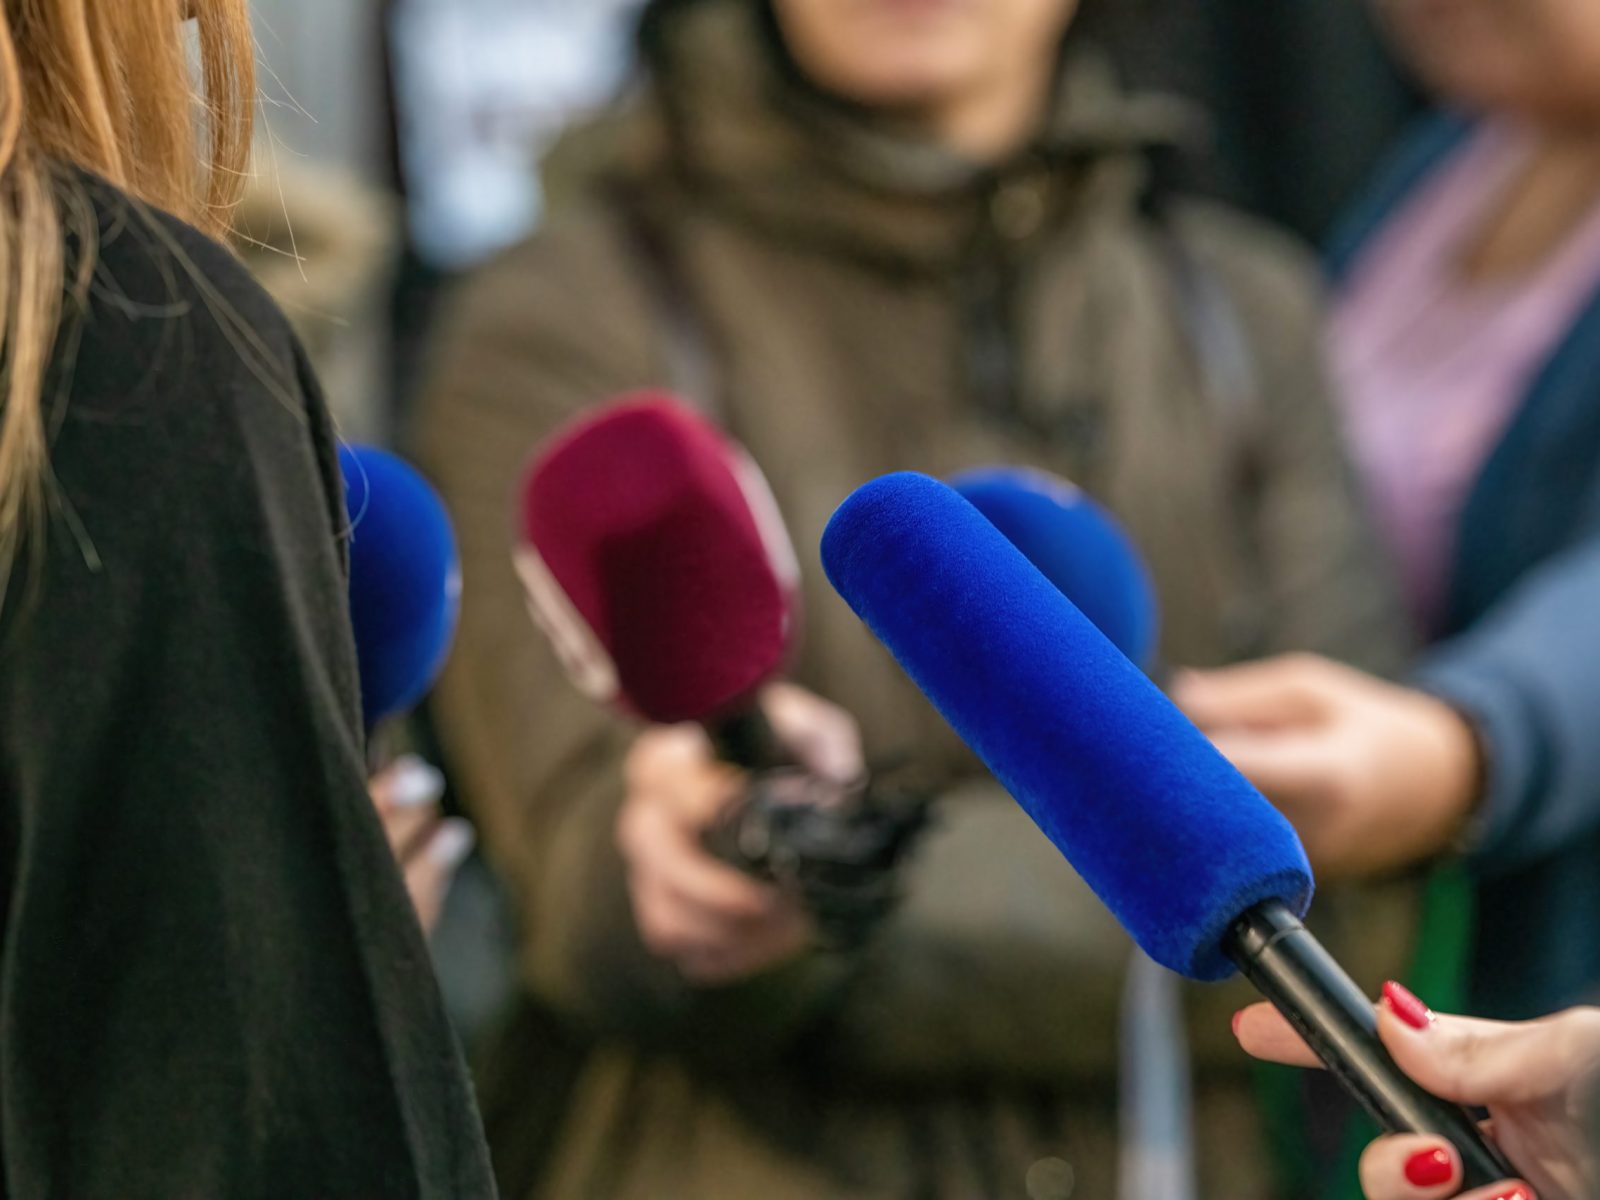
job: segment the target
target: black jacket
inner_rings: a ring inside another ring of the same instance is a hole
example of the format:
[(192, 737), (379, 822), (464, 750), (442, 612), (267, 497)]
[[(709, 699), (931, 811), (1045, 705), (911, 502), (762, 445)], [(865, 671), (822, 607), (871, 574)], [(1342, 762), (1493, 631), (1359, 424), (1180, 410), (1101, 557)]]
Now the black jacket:
[(0, 1193), (15, 1197), (378, 1198), (490, 1196), (492, 1190), (470, 1090), (439, 1001), (425, 946), (365, 789), (362, 736), (341, 544), (344, 510), (329, 418), (285, 321), (228, 252), (171, 217), (144, 212), (100, 182), (80, 181), (102, 218), (97, 266), (87, 308), (69, 313), (49, 397), (67, 395), (51, 458), (60, 497), (39, 561), (24, 558), (0, 619)]

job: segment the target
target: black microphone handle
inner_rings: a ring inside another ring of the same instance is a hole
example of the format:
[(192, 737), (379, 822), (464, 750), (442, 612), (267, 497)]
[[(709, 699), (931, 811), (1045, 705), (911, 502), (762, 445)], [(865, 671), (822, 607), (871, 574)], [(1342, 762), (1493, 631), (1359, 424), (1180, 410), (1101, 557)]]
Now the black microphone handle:
[(706, 723), (706, 728), (718, 759), (746, 770), (758, 772), (794, 765), (794, 759), (784, 748), (759, 706), (753, 704)]
[(1281, 901), (1269, 900), (1255, 906), (1233, 923), (1222, 948), (1261, 994), (1273, 1003), (1339, 1081), (1388, 1132), (1434, 1135), (1451, 1142), (1462, 1156), (1465, 1190), (1519, 1177), (1517, 1171), (1481, 1133), (1476, 1122), (1464, 1108), (1431, 1095), (1401, 1071), (1379, 1039), (1376, 1008), (1326, 950)]

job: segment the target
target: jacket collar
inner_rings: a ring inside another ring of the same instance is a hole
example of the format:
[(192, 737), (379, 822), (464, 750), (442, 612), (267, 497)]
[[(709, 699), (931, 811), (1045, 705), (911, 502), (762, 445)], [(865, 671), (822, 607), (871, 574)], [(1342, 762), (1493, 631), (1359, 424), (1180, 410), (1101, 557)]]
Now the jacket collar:
[(757, 7), (748, 0), (699, 0), (676, 13), (659, 39), (648, 83), (613, 123), (614, 149), (599, 173), (606, 183), (628, 187), (652, 204), (663, 190), (677, 193), (680, 202), (719, 209), (792, 242), (818, 243), (844, 255), (911, 270), (948, 268), (992, 225), (1009, 226), (1013, 242), (1046, 231), (1084, 203), (1131, 208), (1145, 184), (1149, 151), (1192, 143), (1201, 125), (1193, 110), (1176, 99), (1124, 96), (1104, 62), (1090, 52), (1075, 53), (1063, 66), (1049, 118), (1025, 152), (999, 167), (973, 165), (930, 141), (918, 140), (815, 93), (792, 79), (768, 45)]

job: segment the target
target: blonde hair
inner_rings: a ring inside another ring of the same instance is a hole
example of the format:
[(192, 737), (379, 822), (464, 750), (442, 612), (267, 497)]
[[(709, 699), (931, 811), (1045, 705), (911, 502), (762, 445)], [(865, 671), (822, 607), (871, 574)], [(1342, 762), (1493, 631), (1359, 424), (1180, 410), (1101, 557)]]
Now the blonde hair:
[[(49, 443), (43, 393), (69, 288), (84, 292), (94, 260), (96, 217), (62, 168), (77, 167), (95, 173), (141, 202), (166, 210), (216, 235), (224, 232), (245, 179), (254, 99), (254, 58), (245, 0), (0, 0), (0, 596), (21, 544), (42, 532), (49, 499)], [(184, 15), (192, 16), (200, 71), (195, 79), (190, 27)], [(68, 266), (68, 236), (81, 248)]]

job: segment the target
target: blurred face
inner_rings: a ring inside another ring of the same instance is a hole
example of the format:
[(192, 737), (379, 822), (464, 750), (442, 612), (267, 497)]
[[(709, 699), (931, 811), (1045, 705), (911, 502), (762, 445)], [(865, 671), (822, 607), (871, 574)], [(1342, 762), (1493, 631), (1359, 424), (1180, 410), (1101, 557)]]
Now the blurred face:
[(1600, 0), (1374, 0), (1399, 49), (1430, 87), (1447, 99), (1476, 108), (1509, 111), (1547, 122), (1594, 121), (1600, 118)]
[(845, 99), (872, 107), (907, 109), (944, 106), (1006, 83), (1009, 77), (1033, 75), (1053, 63), (1060, 40), (1078, 7), (1078, 0), (773, 0), (789, 51), (813, 83)]

